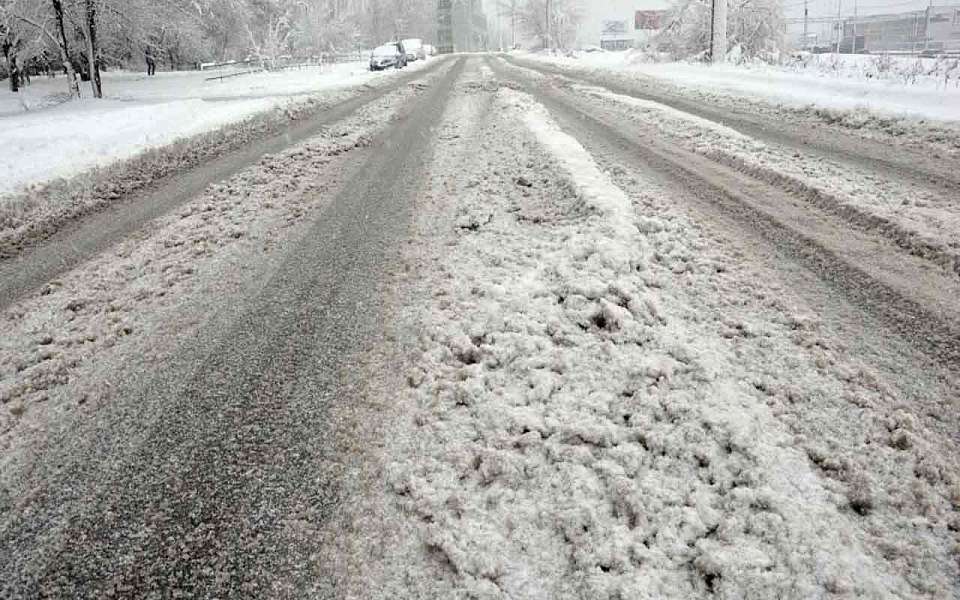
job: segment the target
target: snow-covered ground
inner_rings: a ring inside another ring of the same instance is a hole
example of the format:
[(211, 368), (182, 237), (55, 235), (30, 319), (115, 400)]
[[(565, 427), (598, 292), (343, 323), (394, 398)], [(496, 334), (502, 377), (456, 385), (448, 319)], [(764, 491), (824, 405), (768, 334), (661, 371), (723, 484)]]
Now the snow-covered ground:
[[(371, 73), (364, 62), (353, 62), (271, 72), (248, 72), (248, 69), (234, 68), (200, 71), (160, 72), (155, 76), (149, 77), (143, 72), (113, 71), (103, 72), (103, 89), (105, 99), (126, 101), (157, 102), (193, 99), (245, 99), (314, 93), (318, 88), (323, 89), (338, 85), (352, 84), (374, 78), (384, 73)], [(59, 76), (54, 78), (34, 77), (30, 86), (24, 86), (19, 94), (14, 94), (5, 89), (0, 94), (0, 118), (55, 106), (66, 100), (65, 77)], [(88, 84), (83, 83), (80, 90), (85, 99), (89, 99), (90, 89)], [(209, 80), (222, 76), (226, 78)]]
[[(338, 456), (316, 453), (318, 469), (334, 462), (351, 487), (366, 472), (342, 518), (324, 504), (322, 531), (313, 530), (313, 515), (290, 512), (289, 528), (315, 545), (317, 563), (363, 589), (345, 598), (691, 599), (696, 598), (957, 598), (960, 548), (960, 464), (957, 460), (956, 378), (913, 353), (835, 289), (840, 283), (762, 240), (747, 221), (734, 224), (622, 157), (632, 150), (579, 137), (560, 113), (471, 58), (446, 109), (422, 134), (436, 137), (410, 208), (414, 230), (387, 260), (396, 289), (398, 322), (384, 324), (406, 351), (401, 356), (367, 357), (389, 382), (333, 403), (329, 420), (345, 443)], [(391, 147), (370, 141), (441, 75), (438, 70), (367, 105), (329, 130), (212, 187), (171, 214), (0, 312), (0, 489), (29, 512), (31, 453), (71, 424), (110, 419), (123, 379), (163, 368), (206, 327), (236, 319), (235, 307), (261, 287), (338, 190), (353, 184), (368, 155)], [(773, 149), (725, 127), (654, 103), (627, 98), (596, 87), (568, 86), (583, 110), (618, 113), (624, 128), (647, 131), (700, 157), (736, 159), (830, 192), (844, 202), (950, 242), (957, 242), (954, 211), (937, 212), (916, 195), (902, 214), (895, 210), (896, 189)], [(362, 431), (346, 424), (349, 411), (362, 415)], [(382, 463), (358, 465), (368, 453)], [(375, 301), (394, 304), (394, 291)]]
[[(123, 356), (139, 356), (150, 362), (167, 353), (227, 297), (237, 301), (241, 293), (262, 284), (265, 278), (253, 276), (257, 266), (275, 259), (300, 236), (319, 210), (328, 203), (344, 174), (346, 162), (376, 134), (388, 127), (398, 108), (418, 94), (418, 87), (404, 86), (362, 108), (326, 132), (263, 160), (202, 194), (175, 212), (158, 220), (148, 238), (133, 237), (85, 265), (57, 279), (44, 290), (39, 303), (33, 297), (1, 314), (6, 330), (0, 338), (0, 403), (6, 410), (0, 411), (0, 489), (11, 485), (21, 461), (38, 435), (109, 401), (119, 364), (131, 365)], [(429, 84), (436, 71), (423, 80)]]
[[(452, 106), (441, 129), (432, 188), (420, 207), (421, 237), (437, 246), (410, 248), (423, 277), (413, 310), (421, 312), (403, 412), (410, 414), (391, 438), (387, 484), (422, 547), (406, 540), (390, 576), (367, 578), (374, 590), (356, 597), (579, 598), (947, 598), (957, 593), (953, 512), (960, 504), (960, 480), (951, 456), (952, 440), (910, 400), (910, 382), (877, 370), (836, 333), (781, 273), (768, 270), (742, 242), (691, 218), (678, 195), (623, 167), (607, 170), (532, 97), (503, 88), (488, 105), (469, 97)], [(924, 391), (931, 400), (944, 400), (945, 387)], [(472, 89), (496, 89), (487, 82)]]
[(639, 78), (656, 78), (682, 88), (717, 94), (736, 95), (797, 108), (814, 107), (836, 110), (864, 109), (888, 115), (960, 122), (960, 68), (956, 61), (938, 63), (931, 59), (900, 59), (863, 56), (825, 55), (804, 58), (788, 65), (776, 66), (756, 63), (715, 65), (683, 62), (658, 62), (639, 52), (596, 52), (579, 54), (574, 57), (524, 53), (524, 58), (557, 64), (567, 68), (619, 73)]
[[(71, 175), (134, 155), (146, 149), (167, 145), (177, 139), (203, 133), (313, 94), (363, 84), (391, 72), (371, 73), (362, 62), (269, 73), (253, 73), (222, 80), (206, 80), (231, 71), (179, 72), (161, 73), (150, 79), (144, 73), (114, 72), (104, 74), (104, 100), (89, 99), (89, 86), (83, 85), (84, 100), (64, 102), (65, 78), (37, 78), (18, 96), (6, 90), (0, 93), (0, 125), (5, 133), (0, 158), (0, 194), (15, 192), (25, 186)], [(417, 62), (409, 68), (421, 68), (425, 63)]]
[(894, 178), (885, 179), (861, 173), (825, 159), (766, 144), (717, 123), (653, 102), (613, 93), (602, 88), (574, 85), (572, 89), (582, 98), (605, 108), (616, 110), (626, 122), (640, 124), (700, 154), (751, 173), (762, 179), (776, 181), (809, 198), (812, 202), (865, 227), (880, 230), (898, 244), (916, 254), (931, 257), (950, 270), (960, 273), (960, 208), (928, 190)]

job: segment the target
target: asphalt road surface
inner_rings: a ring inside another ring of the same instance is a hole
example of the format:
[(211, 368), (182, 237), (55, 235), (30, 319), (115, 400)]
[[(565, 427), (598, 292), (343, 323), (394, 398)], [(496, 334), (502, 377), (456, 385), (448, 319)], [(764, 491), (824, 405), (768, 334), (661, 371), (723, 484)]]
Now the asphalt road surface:
[[(117, 199), (102, 210), (61, 227), (43, 243), (29, 246), (12, 260), (0, 261), (0, 308), (5, 308), (24, 295), (35, 290), (51, 279), (108, 248), (198, 195), (208, 185), (228, 178), (253, 164), (265, 155), (271, 154), (315, 136), (320, 132), (399, 87), (422, 77), (424, 71), (402, 75), (388, 84), (373, 86), (306, 119), (291, 122), (280, 131), (190, 169), (181, 170), (130, 196)], [(444, 61), (435, 61), (427, 70), (432, 70), (442, 65)]]
[[(455, 277), (438, 246), (481, 255), (492, 265), (530, 260), (556, 241), (547, 232), (530, 248), (511, 236), (519, 251), (505, 259), (468, 236), (507, 222), (512, 233), (544, 223), (589, 223), (590, 214), (551, 204), (574, 195), (555, 156), (549, 157), (511, 111), (510, 94), (520, 92), (540, 104), (627, 193), (639, 213), (643, 194), (631, 192), (630, 181), (652, 182), (670, 194), (657, 202), (736, 243), (738, 261), (776, 274), (791, 294), (821, 315), (824, 332), (814, 345), (840, 346), (898, 389), (875, 394), (910, 413), (912, 426), (925, 427), (947, 466), (923, 471), (931, 497), (950, 487), (957, 454), (956, 414), (943, 412), (952, 400), (939, 396), (957, 378), (960, 361), (960, 286), (951, 248), (919, 245), (899, 229), (881, 227), (857, 214), (834, 210), (804, 190), (692, 149), (649, 123), (627, 121), (623, 107), (589, 98), (576, 84), (606, 85), (610, 91), (667, 105), (798, 153), (812, 154), (919, 189), (946, 205), (960, 188), (956, 168), (909, 150), (893, 149), (834, 131), (811, 133), (792, 123), (705, 106), (649, 88), (621, 86), (503, 57), (454, 55), (381, 88), (362, 93), (289, 131), (164, 182), (155, 189), (85, 218), (0, 265), (0, 305), (12, 326), (37, 334), (23, 323), (42, 285), (85, 267), (139, 236), (148, 224), (197, 198), (206, 186), (240, 172), (266, 155), (294, 146), (407, 85), (414, 89), (381, 123), (373, 117), (375, 134), (345, 157), (325, 157), (291, 179), (328, 184), (334, 192), (315, 205), (309, 219), (272, 262), (248, 265), (260, 280), (235, 302), (223, 302), (162, 361), (109, 360), (117, 390), (94, 416), (44, 430), (31, 456), (0, 493), (0, 596), (14, 598), (251, 598), (348, 597), (310, 535), (345, 510), (346, 489), (361, 460), (333, 441), (340, 432), (332, 408), (362, 402), (369, 382), (359, 365), (376, 353), (388, 327), (395, 275), (408, 269), (396, 248), (406, 245), (432, 247), (442, 283)], [(864, 436), (856, 423), (825, 432), (830, 413), (811, 411), (781, 439), (823, 436), (859, 444)], [(446, 305), (518, 283), (502, 278), (442, 292), (427, 288), (423, 298), (404, 296), (404, 303)], [(690, 301), (688, 326), (695, 329), (710, 311), (737, 313), (722, 294), (744, 294), (750, 282)], [(500, 362), (448, 351), (463, 381), (483, 370), (508, 368), (520, 351)], [(431, 541), (410, 563), (430, 562), (458, 588), (464, 569), (438, 559), (442, 544)], [(575, 336), (614, 336), (612, 321), (594, 316), (591, 324), (567, 324)], [(687, 280), (684, 264), (671, 291), (715, 285), (709, 269)], [(719, 462), (753, 464), (760, 459), (727, 441)], [(708, 597), (724, 583), (720, 575), (702, 572), (694, 583)], [(854, 509), (829, 506), (831, 517), (867, 531)], [(673, 415), (707, 439), (718, 431), (679, 410)], [(434, 154), (437, 147), (475, 159), (459, 168)], [(671, 375), (655, 375), (647, 391), (667, 394)], [(589, 434), (574, 440), (585, 465), (592, 459)], [(939, 545), (957, 521), (945, 516), (935, 522)], [(839, 478), (844, 467), (820, 467), (827, 475), (811, 475), (805, 482)], [(898, 467), (897, 458), (875, 467), (877, 481)], [(660, 261), (672, 242), (657, 240), (649, 255)], [(274, 239), (265, 234), (248, 243), (266, 253)], [(509, 576), (487, 577), (506, 598)], [(412, 528), (436, 525), (432, 517), (416, 514)], [(57, 358), (41, 348), (31, 352), (38, 364)], [(848, 375), (854, 390), (869, 378), (863, 371)], [(653, 275), (642, 283), (643, 293), (663, 286)], [(948, 578), (957, 568), (939, 563), (930, 568)], [(9, 371), (17, 378), (37, 365), (25, 364)], [(479, 334), (467, 342), (477, 346), (495, 343)], [(897, 442), (882, 452), (908, 451), (912, 446)], [(620, 518), (620, 509), (608, 501), (601, 510)], [(546, 284), (530, 285), (537, 295), (553, 293)], [(416, 240), (414, 233), (433, 231), (438, 239)], [(698, 455), (697, 468), (706, 473), (710, 460)], [(649, 418), (651, 428), (669, 427), (670, 422)], [(649, 328), (665, 326), (667, 318), (651, 318)], [(754, 381), (757, 394), (778, 392)], [(476, 119), (459, 128), (456, 114)], [(892, 557), (877, 572), (898, 568)], [(566, 366), (553, 364), (553, 376), (561, 377)], [(479, 471), (480, 458), (461, 462)], [(539, 437), (525, 425), (518, 435)], [(605, 576), (612, 567), (590, 565)], [(617, 427), (632, 427), (628, 413)], [(623, 352), (642, 352), (639, 341)], [(512, 150), (530, 161), (512, 161)], [(65, 309), (80, 315), (83, 303)], [(759, 337), (741, 328), (735, 336)], [(531, 274), (550, 271), (537, 263)], [(454, 496), (443, 506), (462, 506)]]
[(361, 353), (377, 328), (387, 252), (396, 243), (410, 218), (410, 202), (431, 141), (434, 116), (441, 112), (461, 68), (459, 62), (385, 134), (355, 180), (346, 185), (268, 282), (262, 294), (233, 309), (229, 325), (197, 339), (186, 369), (163, 368), (134, 395), (123, 400), (132, 410), (161, 402), (162, 414), (140, 414), (132, 424), (121, 419), (96, 433), (102, 439), (79, 455), (58, 448), (49, 459), (47, 483), (31, 501), (29, 509), (4, 521), (0, 534), (4, 568), (2, 590), (10, 597), (255, 597), (278, 594), (294, 597), (309, 578), (307, 555), (312, 551), (288, 540), (285, 524), (300, 514), (336, 511), (336, 486), (314, 467), (326, 450), (325, 406), (336, 399), (345, 400), (354, 385), (351, 357)]

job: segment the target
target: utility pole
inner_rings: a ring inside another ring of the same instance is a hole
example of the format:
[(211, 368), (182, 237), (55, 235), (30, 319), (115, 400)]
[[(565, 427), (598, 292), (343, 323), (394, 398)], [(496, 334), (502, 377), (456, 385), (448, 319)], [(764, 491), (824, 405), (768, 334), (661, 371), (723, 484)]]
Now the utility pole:
[(551, 9), (550, 0), (545, 0), (545, 49), (549, 50), (551, 45), (550, 43), (551, 33)]
[(438, 0), (437, 9), (437, 51), (441, 54), (448, 54), (454, 52), (453, 18), (453, 8), (451, 0)]
[(710, 54), (711, 62), (715, 64), (724, 63), (727, 49), (727, 0), (712, 0), (711, 37)]
[(857, 30), (858, 8), (858, 0), (854, 0), (854, 14), (852, 26), (852, 30), (853, 36), (851, 52), (853, 54), (857, 54)]
[(808, 25), (809, 17), (809, 13), (808, 6), (809, 0), (804, 0), (804, 10), (803, 33), (802, 48), (805, 49), (808, 47), (809, 36)]
[(841, 16), (842, 0), (838, 0), (837, 21), (837, 35), (836, 42), (835, 51), (838, 55), (840, 53), (840, 49), (841, 41), (843, 33), (843, 28), (841, 20)]
[(929, 45), (931, 38), (930, 31), (931, 21), (933, 6), (933, 0), (929, 0), (929, 4), (926, 13), (925, 25), (924, 38), (924, 50), (929, 50)]

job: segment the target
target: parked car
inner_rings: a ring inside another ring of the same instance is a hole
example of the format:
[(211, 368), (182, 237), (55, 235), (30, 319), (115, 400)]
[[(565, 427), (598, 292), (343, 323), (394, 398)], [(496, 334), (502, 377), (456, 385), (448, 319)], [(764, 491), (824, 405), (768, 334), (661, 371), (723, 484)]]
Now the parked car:
[(402, 42), (393, 42), (381, 46), (377, 48), (372, 52), (370, 60), (370, 71), (377, 71), (393, 67), (397, 69), (404, 68), (407, 64), (407, 54)]
[(426, 60), (426, 55), (423, 43), (421, 39), (412, 38), (403, 40), (402, 44), (406, 51), (408, 61), (414, 61), (422, 59)]

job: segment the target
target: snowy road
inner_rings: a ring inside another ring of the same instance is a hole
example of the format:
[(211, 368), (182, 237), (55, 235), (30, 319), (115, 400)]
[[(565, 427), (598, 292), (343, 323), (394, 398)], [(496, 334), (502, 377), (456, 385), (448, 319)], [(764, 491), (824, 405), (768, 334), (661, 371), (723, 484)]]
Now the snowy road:
[[(442, 107), (458, 66), (431, 81), (431, 89), (402, 109), (395, 127), (376, 142), (377, 148), (328, 204), (276, 266), (261, 289), (227, 308), (199, 329), (183, 355), (134, 381), (116, 382), (124, 390), (109, 415), (78, 438), (47, 449), (50, 454), (39, 466), (46, 482), (23, 513), (6, 515), (2, 537), (8, 574), (14, 564), (17, 578), (3, 578), (9, 594), (101, 597), (111, 590), (139, 598), (154, 590), (177, 589), (210, 597), (280, 593), (312, 579), (311, 545), (298, 545), (297, 519), (320, 519), (338, 502), (335, 473), (340, 457), (332, 456), (333, 418), (326, 405), (366, 385), (353, 369), (356, 358), (376, 340), (382, 290), (392, 248), (403, 233), (412, 193), (430, 142), (430, 120)], [(293, 154), (291, 168), (296, 178), (323, 179), (329, 173), (300, 173)], [(317, 461), (332, 463), (326, 475)]]
[(960, 596), (960, 228), (955, 155), (925, 156), (908, 140), (823, 126), (808, 134), (798, 115), (694, 109), (685, 101), (488, 56), (455, 57), (396, 86), (356, 98), (284, 143), (278, 137), (249, 157), (204, 169), (153, 216), (138, 201), (89, 216), (86, 226), (56, 234), (94, 240), (61, 259), (57, 236), (24, 254), (25, 284), (8, 277), (19, 259), (3, 262), (3, 333), (0, 339), (0, 563), (5, 565), (0, 594), (16, 597), (631, 598), (948, 598)]
[(576, 79), (584, 83), (601, 85), (612, 91), (652, 101), (732, 128), (760, 141), (787, 146), (803, 152), (841, 162), (853, 168), (883, 173), (894, 172), (899, 178), (920, 184), (929, 185), (956, 193), (960, 192), (960, 177), (955, 168), (958, 149), (949, 143), (939, 153), (938, 142), (944, 142), (936, 125), (926, 132), (908, 132), (914, 135), (904, 135), (894, 130), (905, 125), (893, 118), (886, 124), (881, 116), (873, 115), (880, 129), (890, 127), (896, 136), (870, 140), (869, 129), (857, 131), (865, 125), (859, 122), (846, 132), (841, 128), (824, 126), (823, 116), (811, 110), (805, 117), (802, 110), (764, 104), (745, 98), (739, 102), (706, 96), (685, 95), (683, 90), (656, 79), (620, 77), (615, 73), (604, 75), (600, 73), (569, 71), (544, 63), (510, 57), (512, 63), (555, 77)]
[[(735, 222), (765, 236), (781, 251), (801, 256), (835, 287), (845, 288), (848, 298), (863, 306), (870, 307), (893, 327), (947, 364), (960, 364), (960, 305), (955, 301), (960, 293), (960, 268), (957, 219), (947, 219), (940, 231), (944, 239), (914, 237), (909, 224), (873, 216), (867, 211), (843, 210), (843, 200), (829, 195), (829, 188), (816, 189), (803, 187), (804, 181), (784, 175), (783, 167), (771, 176), (768, 169), (761, 170), (729, 154), (676, 142), (703, 135), (680, 130), (665, 134), (640, 122), (633, 128), (623, 126), (636, 111), (628, 96), (610, 96), (583, 95), (583, 89), (534, 78), (543, 100), (566, 128), (576, 131), (578, 139), (612, 164), (630, 165), (649, 176), (658, 176), (665, 186), (699, 199), (701, 207), (731, 213)], [(959, 187), (938, 179), (939, 186), (926, 191), (926, 196), (956, 212)], [(896, 159), (905, 163), (883, 178), (898, 185), (908, 170), (915, 181), (924, 177), (910, 166), (911, 153), (899, 149)], [(863, 174), (857, 162), (870, 162), (874, 159), (850, 152), (843, 156), (857, 178)], [(842, 142), (843, 134), (832, 132), (832, 143), (853, 147), (852, 141)], [(952, 161), (940, 160), (937, 167), (946, 173)], [(938, 261), (952, 274), (929, 264)], [(878, 178), (885, 166), (873, 165)], [(920, 194), (915, 183), (909, 193)], [(767, 148), (749, 150), (767, 153)]]
[[(15, 228), (10, 236), (0, 236), (0, 257), (10, 252), (9, 246), (17, 250), (17, 260), (0, 263), (0, 308), (7, 306), (25, 293), (39, 287), (54, 277), (123, 239), (158, 217), (171, 211), (197, 195), (212, 183), (224, 180), (269, 155), (316, 136), (363, 107), (420, 78), (423, 74), (418, 72), (369, 89), (329, 106), (322, 106), (313, 114), (285, 123), (274, 131), (252, 132), (252, 136), (242, 130), (234, 134), (242, 142), (233, 148), (214, 154), (198, 165), (178, 168), (142, 189), (133, 184), (133, 191), (124, 193), (122, 186), (106, 190), (93, 190), (84, 201), (92, 207), (76, 207), (40, 217), (26, 227)], [(442, 61), (431, 66), (431, 70), (443, 65)], [(38, 239), (47, 243), (32, 247)], [(86, 219), (80, 218), (92, 211), (93, 215)]]

